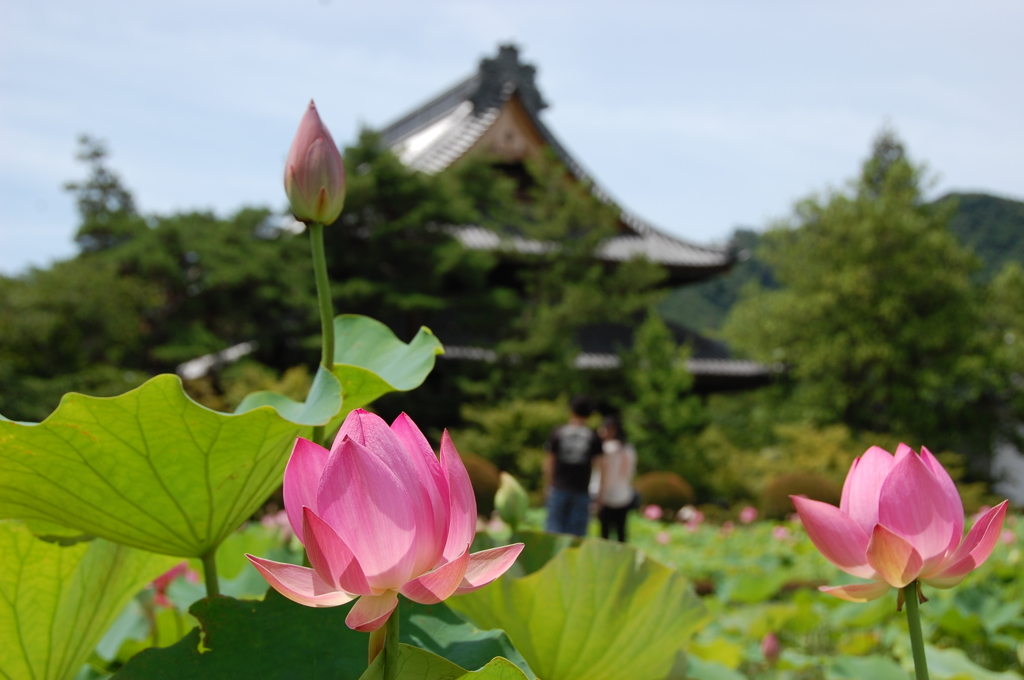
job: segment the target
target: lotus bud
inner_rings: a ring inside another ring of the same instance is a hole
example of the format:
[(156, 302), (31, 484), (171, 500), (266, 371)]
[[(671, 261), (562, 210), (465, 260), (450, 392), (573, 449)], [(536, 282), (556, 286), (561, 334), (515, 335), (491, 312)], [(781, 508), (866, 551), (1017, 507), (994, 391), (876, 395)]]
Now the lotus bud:
[(527, 493), (517, 480), (510, 473), (502, 472), (500, 476), (500, 485), (495, 497), (494, 504), (502, 521), (509, 525), (514, 531), (524, 519), (529, 505), (529, 499)]
[(330, 133), (319, 117), (315, 105), (312, 101), (301, 121), (287, 157), (284, 175), (284, 185), (295, 219), (309, 223), (330, 224), (337, 220), (342, 210), (345, 197), (345, 179), (343, 161)]
[(774, 632), (768, 632), (763, 638), (761, 642), (761, 651), (767, 661), (773, 665), (777, 662), (781, 653), (781, 644)]

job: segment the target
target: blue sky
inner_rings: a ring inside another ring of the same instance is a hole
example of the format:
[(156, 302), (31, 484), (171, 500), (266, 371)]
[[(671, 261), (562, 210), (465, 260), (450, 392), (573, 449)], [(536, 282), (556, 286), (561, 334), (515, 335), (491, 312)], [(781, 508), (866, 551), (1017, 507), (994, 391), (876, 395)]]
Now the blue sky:
[(61, 184), (84, 175), (73, 158), (78, 134), (85, 132), (108, 141), (111, 161), (145, 213), (208, 208), (225, 215), (244, 205), (284, 206), (281, 169), (292, 135), (311, 96), (339, 144), (351, 141), (361, 125), (380, 127), (474, 70), (502, 42), (515, 41), (539, 71), (539, 84), (551, 106), (545, 120), (583, 164), (624, 205), (674, 234), (699, 242), (724, 241), (736, 226), (763, 227), (788, 213), (795, 199), (841, 185), (856, 172), (876, 131), (888, 121), (906, 141), (912, 156), (933, 170), (933, 196), (952, 190), (976, 190), (1024, 199), (1023, 4), (1016, 0), (846, 2), (714, 2), (490, 1), (196, 0), (150, 3), (103, 0), (0, 0), (0, 273), (13, 274), (72, 254), (76, 214)]

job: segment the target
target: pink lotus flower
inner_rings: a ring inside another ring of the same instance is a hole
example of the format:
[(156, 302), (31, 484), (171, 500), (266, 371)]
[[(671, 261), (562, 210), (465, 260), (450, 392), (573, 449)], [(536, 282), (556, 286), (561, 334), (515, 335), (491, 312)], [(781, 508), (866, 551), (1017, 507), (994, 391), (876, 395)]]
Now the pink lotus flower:
[(669, 533), (665, 531), (660, 531), (655, 537), (656, 542), (660, 545), (664, 546), (669, 544), (671, 539)]
[(440, 461), (421, 432), (407, 415), (401, 414), (390, 427), (377, 416), (358, 409), (348, 415), (330, 451), (301, 438), (297, 440), (284, 475), (284, 502), (292, 527), (305, 546), (312, 569), (246, 555), (270, 584), (282, 595), (298, 603), (316, 607), (338, 606), (359, 597), (346, 619), (347, 626), (364, 632), (380, 629), (398, 604), (398, 593), (421, 604), (435, 604), (453, 595), (470, 592), (495, 580), (510, 567), (523, 548), (522, 543), (469, 554), (477, 524), (477, 510), (469, 476), (446, 431), (442, 437)]
[(894, 456), (879, 447), (872, 447), (853, 463), (843, 488), (840, 507), (795, 496), (791, 496), (810, 539), (826, 558), (845, 572), (873, 582), (821, 588), (824, 592), (849, 601), (862, 602), (879, 598), (891, 588), (903, 588), (916, 580), (940, 588), (951, 588), (988, 558), (999, 536), (1007, 506), (1006, 501), (984, 513), (964, 538), (964, 513), (962, 503), (953, 481), (934, 456), (924, 447), (919, 456), (902, 443)]
[(319, 117), (315, 104), (311, 101), (294, 138), (286, 160), (284, 179), (285, 189), (295, 218), (301, 221), (331, 224), (340, 216), (345, 198), (345, 178), (342, 158), (328, 130)]
[(783, 541), (790, 539), (792, 535), (791, 531), (787, 527), (780, 525), (776, 525), (772, 530), (772, 535), (776, 540)]
[(739, 518), (740, 522), (744, 524), (749, 524), (755, 521), (758, 516), (758, 512), (755, 507), (747, 505), (740, 511)]
[(644, 508), (643, 513), (644, 517), (649, 520), (654, 521), (660, 520), (663, 515), (663, 511), (661, 507), (653, 504), (649, 504)]

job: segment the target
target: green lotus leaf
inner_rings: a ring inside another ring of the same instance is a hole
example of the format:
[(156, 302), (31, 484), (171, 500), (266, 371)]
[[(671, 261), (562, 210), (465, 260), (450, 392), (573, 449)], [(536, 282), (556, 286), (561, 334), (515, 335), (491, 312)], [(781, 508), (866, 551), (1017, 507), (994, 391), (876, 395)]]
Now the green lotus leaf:
[(341, 382), (344, 398), (343, 417), (345, 413), (368, 404), (384, 394), (395, 391), (408, 391), (419, 386), (434, 367), (436, 356), (444, 352), (442, 345), (429, 329), (422, 326), (409, 344), (401, 342), (386, 325), (366, 316), (346, 314), (335, 317), (335, 359), (334, 373)]
[(630, 546), (598, 540), (585, 540), (579, 547), (562, 550), (541, 569), (520, 579), (504, 577), (485, 589), (447, 600), (449, 607), (463, 614), (482, 628), (503, 628), (539, 678), (554, 680), (585, 678), (592, 680), (660, 680), (669, 674), (676, 662), (677, 652), (686, 646), (691, 633), (706, 620), (707, 612), (683, 575), (652, 560)]
[(334, 374), (321, 367), (317, 372), (305, 402), (299, 403), (283, 395), (270, 391), (259, 391), (248, 394), (236, 408), (235, 413), (241, 414), (263, 406), (269, 406), (278, 412), (285, 419), (298, 424), (312, 426), (320, 426), (328, 424), (331, 420), (342, 409), (342, 399), (341, 384)]
[(66, 393), (57, 409), (42, 423), (31, 425), (0, 421), (0, 518), (39, 520), (153, 552), (197, 558), (214, 548), (246, 519), (280, 483), (294, 439), (309, 428), (286, 420), (271, 408), (263, 407), (238, 415), (218, 413), (193, 402), (184, 392), (177, 376), (161, 375), (122, 395), (106, 399)]
[[(451, 662), (428, 651), (402, 643), (399, 648), (399, 669), (396, 676), (405, 680), (525, 680), (526, 676), (516, 665), (503, 658), (494, 658), (478, 671), (468, 671)], [(380, 654), (374, 662), (361, 677), (360, 680), (383, 680), (383, 671), (384, 655)]]
[(937, 680), (1021, 680), (1022, 676), (1014, 671), (1007, 671), (999, 672), (991, 671), (971, 661), (963, 650), (952, 648), (944, 649), (926, 645), (925, 650), (930, 678)]
[[(565, 549), (579, 546), (583, 540), (581, 537), (565, 534), (550, 533), (538, 530), (520, 530), (512, 532), (507, 543), (524, 543), (524, 549), (507, 573), (514, 577), (519, 577), (534, 573), (545, 565), (554, 557)], [(484, 534), (480, 533), (478, 537)]]
[(845, 656), (839, 656), (831, 661), (825, 671), (826, 680), (907, 680), (909, 674), (898, 664), (890, 658), (878, 656), (857, 657)]
[[(170, 648), (145, 650), (131, 659), (115, 676), (116, 680), (197, 680), (256, 676), (262, 680), (282, 680), (294, 678), (330, 678), (334, 680), (357, 680), (366, 668), (369, 635), (349, 629), (343, 622), (353, 604), (330, 608), (311, 608), (296, 604), (269, 590), (263, 601), (239, 600), (225, 597), (207, 598), (193, 604), (190, 611), (202, 625)], [(458, 668), (481, 668), (496, 656), (506, 657), (513, 668), (518, 664), (528, 673), (529, 668), (502, 631), (482, 631), (460, 618), (443, 604), (424, 606), (403, 599), (400, 608), (400, 640), (424, 649)], [(536, 676), (517, 669), (519, 674), (511, 677), (532, 679)]]
[(134, 595), (150, 581), (175, 565), (176, 559), (133, 549), (103, 540), (63, 547), (37, 539), (21, 521), (0, 520), (0, 555), (4, 564), (0, 574), (0, 676), (9, 680), (60, 680), (74, 678), (105, 633)]

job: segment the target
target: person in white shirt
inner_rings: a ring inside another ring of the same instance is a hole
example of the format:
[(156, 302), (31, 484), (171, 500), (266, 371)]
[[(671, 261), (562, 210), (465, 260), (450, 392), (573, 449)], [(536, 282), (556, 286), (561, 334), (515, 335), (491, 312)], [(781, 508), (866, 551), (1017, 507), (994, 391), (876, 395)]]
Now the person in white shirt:
[(609, 539), (613, 531), (618, 541), (626, 542), (626, 520), (628, 512), (632, 508), (635, 494), (633, 483), (636, 470), (637, 455), (635, 449), (625, 441), (625, 437), (619, 418), (610, 415), (604, 421), (598, 432), (602, 440), (602, 455), (596, 468), (592, 484), (596, 489), (594, 500), (601, 529), (602, 538)]

